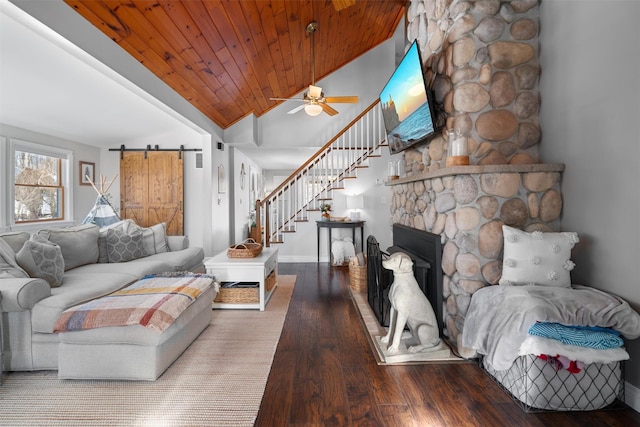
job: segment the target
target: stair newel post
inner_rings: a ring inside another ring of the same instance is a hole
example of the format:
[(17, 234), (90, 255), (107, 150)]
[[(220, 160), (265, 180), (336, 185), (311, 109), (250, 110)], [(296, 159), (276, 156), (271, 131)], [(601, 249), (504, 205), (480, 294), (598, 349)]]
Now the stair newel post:
[(255, 229), (257, 234), (254, 236), (258, 237), (253, 239), (255, 239), (257, 243), (262, 243), (264, 246), (264, 242), (262, 238), (261, 227), (262, 222), (261, 219), (262, 212), (260, 199), (255, 200)]
[[(264, 203), (264, 243), (266, 247), (270, 247), (270, 219), (271, 203), (270, 199), (266, 199)], [(261, 218), (258, 215), (257, 218)]]

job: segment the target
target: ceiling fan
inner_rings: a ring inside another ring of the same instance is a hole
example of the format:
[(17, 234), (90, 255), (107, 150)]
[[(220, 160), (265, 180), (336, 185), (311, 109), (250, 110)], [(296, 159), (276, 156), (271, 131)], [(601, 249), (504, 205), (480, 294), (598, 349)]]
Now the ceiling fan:
[(270, 100), (295, 101), (303, 102), (303, 104), (289, 111), (288, 114), (294, 114), (303, 109), (309, 116), (316, 116), (324, 112), (331, 116), (338, 114), (338, 111), (327, 104), (330, 103), (358, 103), (358, 96), (352, 96), (325, 97), (321, 87), (315, 86), (315, 51), (314, 34), (318, 27), (317, 21), (312, 21), (307, 25), (306, 30), (311, 35), (312, 53), (312, 83), (309, 87), (308, 91), (304, 93), (302, 99), (296, 98), (270, 98)]

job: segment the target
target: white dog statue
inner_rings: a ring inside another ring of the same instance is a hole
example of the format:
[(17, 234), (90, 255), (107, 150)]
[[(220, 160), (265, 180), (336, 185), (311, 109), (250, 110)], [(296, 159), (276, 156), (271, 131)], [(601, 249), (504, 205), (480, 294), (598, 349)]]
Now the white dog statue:
[(420, 288), (413, 274), (413, 261), (406, 253), (398, 252), (393, 254), (382, 262), (383, 267), (394, 272), (394, 280), (389, 291), (390, 311), (390, 323), (388, 332), (380, 341), (385, 344), (389, 344), (387, 350), (389, 354), (398, 354), (404, 328), (408, 325), (411, 335), (418, 344), (408, 348), (409, 353), (418, 353), (434, 351), (441, 349), (437, 320), (432, 307), (430, 303)]

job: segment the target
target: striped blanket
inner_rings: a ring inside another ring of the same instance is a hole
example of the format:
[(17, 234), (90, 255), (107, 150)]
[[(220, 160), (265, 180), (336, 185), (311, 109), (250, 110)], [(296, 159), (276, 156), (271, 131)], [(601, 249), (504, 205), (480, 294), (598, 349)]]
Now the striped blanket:
[(66, 332), (112, 326), (124, 326), (138, 324), (159, 332), (166, 330), (184, 310), (212, 285), (213, 277), (202, 274), (185, 274), (174, 277), (148, 276), (127, 287), (108, 295), (65, 310), (58, 319), (54, 327), (54, 332)]

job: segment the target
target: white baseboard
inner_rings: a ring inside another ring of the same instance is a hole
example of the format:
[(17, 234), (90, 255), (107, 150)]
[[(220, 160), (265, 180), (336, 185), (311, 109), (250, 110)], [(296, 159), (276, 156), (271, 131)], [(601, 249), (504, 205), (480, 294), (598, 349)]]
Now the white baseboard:
[[(314, 263), (318, 262), (317, 257), (315, 256), (308, 256), (286, 255), (282, 255), (278, 254), (278, 262), (287, 263)], [(319, 262), (329, 262), (321, 257)]]
[(628, 382), (625, 382), (625, 403), (633, 409), (638, 412), (640, 412), (640, 388), (633, 385)]

